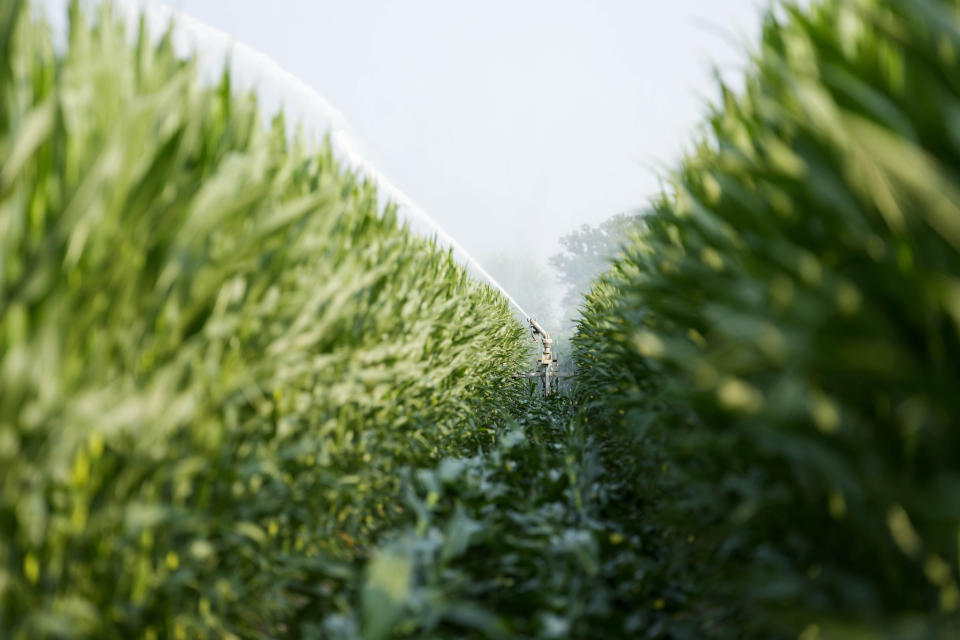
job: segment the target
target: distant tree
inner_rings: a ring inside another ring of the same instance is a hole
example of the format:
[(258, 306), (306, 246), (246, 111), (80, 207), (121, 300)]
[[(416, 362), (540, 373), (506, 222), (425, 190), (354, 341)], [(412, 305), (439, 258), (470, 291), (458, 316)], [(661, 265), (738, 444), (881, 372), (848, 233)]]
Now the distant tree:
[(638, 227), (645, 212), (638, 212), (617, 214), (597, 226), (584, 224), (578, 229), (564, 236), (559, 240), (563, 250), (549, 258), (549, 263), (556, 271), (557, 278), (565, 290), (562, 300), (562, 323), (568, 324), (579, 315), (578, 310), (583, 295), (588, 292), (595, 278), (608, 269), (611, 260), (617, 256), (630, 230)]

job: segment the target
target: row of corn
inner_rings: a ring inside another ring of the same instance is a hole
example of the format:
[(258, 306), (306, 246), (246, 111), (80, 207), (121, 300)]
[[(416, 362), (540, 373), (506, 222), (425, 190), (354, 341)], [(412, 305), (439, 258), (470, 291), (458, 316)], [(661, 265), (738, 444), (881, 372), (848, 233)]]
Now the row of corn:
[(713, 611), (728, 611), (725, 621), (700, 628), (703, 636), (774, 637), (956, 637), (960, 630), (960, 89), (960, 4), (953, 0), (824, 0), (802, 7), (787, 3), (767, 15), (759, 47), (749, 63), (742, 90), (724, 88), (701, 137), (619, 258), (587, 298), (576, 344), (581, 396), (601, 425), (636, 436), (637, 498), (665, 547), (648, 579), (648, 594), (678, 619)]
[(92, 17), (73, 2), (63, 43), (18, 0), (0, 5), (0, 637), (9, 638), (74, 637), (110, 638), (281, 637), (294, 621), (315, 620), (352, 606), (339, 595), (342, 583), (353, 580), (378, 532), (406, 516), (398, 496), (401, 468), (432, 464), (443, 456), (475, 450), (491, 437), (477, 424), (494, 422), (513, 409), (524, 384), (512, 375), (526, 366), (524, 331), (500, 295), (469, 277), (447, 252), (406, 230), (390, 207), (381, 211), (374, 188), (340, 168), (327, 146), (312, 147), (289, 134), (281, 117), (265, 126), (253, 97), (235, 92), (228, 74), (212, 87), (199, 83), (194, 62), (177, 58), (169, 37), (153, 38), (142, 25), (133, 39), (107, 8)]

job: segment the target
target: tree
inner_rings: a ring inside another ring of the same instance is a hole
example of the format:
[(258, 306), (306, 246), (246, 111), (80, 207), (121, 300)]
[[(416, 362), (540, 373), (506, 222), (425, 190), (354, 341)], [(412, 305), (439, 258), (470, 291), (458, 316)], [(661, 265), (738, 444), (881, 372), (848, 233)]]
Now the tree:
[(562, 301), (562, 323), (567, 324), (580, 315), (578, 309), (584, 293), (589, 291), (595, 278), (608, 269), (611, 260), (617, 256), (631, 229), (639, 228), (645, 211), (617, 214), (597, 226), (583, 225), (578, 229), (563, 236), (560, 240), (563, 250), (549, 258), (549, 263), (557, 272), (557, 279), (565, 289)]

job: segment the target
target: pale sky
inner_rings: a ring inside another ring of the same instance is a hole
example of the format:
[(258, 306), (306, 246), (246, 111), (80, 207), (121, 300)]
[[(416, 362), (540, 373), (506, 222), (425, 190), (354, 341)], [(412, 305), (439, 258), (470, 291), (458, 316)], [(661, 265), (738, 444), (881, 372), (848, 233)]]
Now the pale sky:
[(471, 3), (448, 0), (274, 0), (179, 0), (167, 3), (259, 49), (316, 90), (343, 113), (367, 157), (477, 257), (529, 248), (545, 257), (556, 250), (558, 237), (585, 222), (595, 224), (614, 214), (643, 205), (658, 189), (658, 174), (676, 163), (682, 149), (688, 148), (714, 89), (710, 61), (735, 78), (744, 58), (740, 50), (756, 41), (763, 0), (489, 0)]
[[(716, 96), (713, 66), (737, 86), (748, 48), (755, 47), (764, 0), (486, 0), (472, 3), (444, 0), (117, 0), (123, 7), (150, 6), (157, 31), (169, 22), (169, 6), (224, 33), (181, 22), (184, 47), (202, 54), (209, 77), (215, 77), (226, 51), (231, 51), (234, 76), (259, 87), (268, 113), (280, 104), (306, 118), (309, 130), (333, 126), (351, 165), (373, 174), (384, 193), (401, 201), (412, 222), (425, 212), (464, 249), (524, 301), (524, 278), (499, 258), (529, 258), (543, 267), (559, 247), (558, 238), (584, 223), (597, 224), (614, 214), (642, 207), (659, 190), (660, 180), (693, 142), (709, 101)], [(66, 0), (31, 0), (61, 26)]]

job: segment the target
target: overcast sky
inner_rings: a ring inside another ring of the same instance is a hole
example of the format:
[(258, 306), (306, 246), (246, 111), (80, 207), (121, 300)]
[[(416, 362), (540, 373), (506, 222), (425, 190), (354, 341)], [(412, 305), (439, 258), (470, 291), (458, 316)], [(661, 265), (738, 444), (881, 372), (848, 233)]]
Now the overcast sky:
[[(558, 249), (557, 238), (584, 223), (597, 224), (611, 215), (643, 206), (659, 190), (659, 178), (690, 147), (715, 88), (713, 64), (733, 82), (739, 77), (747, 48), (755, 45), (764, 0), (486, 0), (480, 1), (427, 0), (119, 0), (123, 3), (173, 7), (264, 53), (315, 90), (342, 113), (354, 147), (483, 263), (498, 254), (529, 252), (542, 264)], [(33, 0), (54, 14), (62, 13), (66, 0)]]
[(485, 0), (471, 3), (446, 0), (273, 0), (179, 0), (168, 3), (263, 51), (315, 89), (343, 112), (367, 156), (472, 252), (481, 256), (529, 247), (546, 256), (557, 248), (556, 238), (582, 223), (598, 223), (611, 215), (640, 206), (658, 189), (657, 173), (672, 165), (690, 143), (708, 97), (712, 97), (711, 60), (730, 73), (743, 65), (740, 44), (755, 42), (763, 0)]

